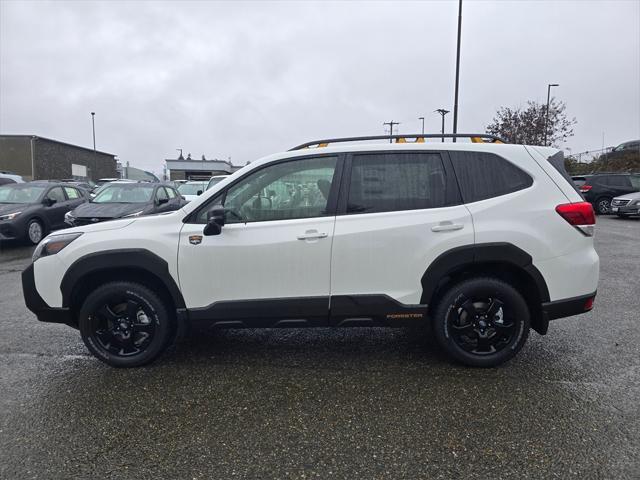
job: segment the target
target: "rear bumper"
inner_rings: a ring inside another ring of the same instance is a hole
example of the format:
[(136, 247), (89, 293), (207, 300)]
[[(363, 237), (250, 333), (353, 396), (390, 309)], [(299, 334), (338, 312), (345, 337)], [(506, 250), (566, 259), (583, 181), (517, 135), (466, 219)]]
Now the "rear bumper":
[(39, 321), (55, 323), (61, 323), (74, 326), (74, 321), (71, 311), (67, 308), (54, 308), (47, 305), (38, 292), (35, 285), (34, 272), (33, 263), (22, 272), (22, 278), (23, 294), (27, 308), (35, 314)]
[(593, 303), (597, 292), (593, 292), (593, 293), (586, 295), (543, 303), (542, 306), (543, 314), (547, 320), (552, 320), (576, 315), (588, 312), (593, 309)]

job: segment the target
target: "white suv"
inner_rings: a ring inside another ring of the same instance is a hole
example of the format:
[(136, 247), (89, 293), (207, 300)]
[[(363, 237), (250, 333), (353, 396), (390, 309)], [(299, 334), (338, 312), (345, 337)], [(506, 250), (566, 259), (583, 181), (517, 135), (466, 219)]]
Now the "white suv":
[[(397, 137), (365, 137), (314, 142), (250, 163), (177, 211), (150, 217), (124, 219), (57, 232), (46, 237), (35, 250), (32, 264), (22, 273), (25, 302), (41, 321), (58, 322), (78, 328), (88, 349), (101, 360), (116, 367), (140, 366), (153, 360), (190, 324), (205, 323), (218, 328), (297, 327), (404, 326), (429, 322), (438, 343), (452, 358), (467, 365), (487, 367), (503, 363), (521, 350), (531, 329), (545, 335), (550, 320), (591, 310), (598, 282), (599, 260), (593, 246), (594, 213), (590, 204), (583, 201), (564, 169), (562, 152), (551, 148), (503, 144), (485, 134), (479, 143), (426, 143), (420, 134), (413, 143)], [(397, 143), (356, 142), (383, 138)]]

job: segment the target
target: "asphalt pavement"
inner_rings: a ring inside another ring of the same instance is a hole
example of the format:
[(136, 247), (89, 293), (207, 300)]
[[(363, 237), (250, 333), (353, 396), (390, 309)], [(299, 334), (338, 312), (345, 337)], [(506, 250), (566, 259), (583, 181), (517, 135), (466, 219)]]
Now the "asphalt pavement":
[(155, 364), (135, 370), (118, 370), (106, 366), (87, 354), (77, 331), (65, 326), (39, 323), (23, 304), (19, 273), (29, 264), (32, 248), (0, 244), (0, 479), (144, 479), (319, 478), (323, 479), (552, 478), (640, 479), (640, 220), (599, 217), (595, 242), (602, 261), (599, 291), (592, 313), (552, 322), (546, 337), (532, 332), (528, 343), (514, 360), (498, 369), (481, 370), (452, 365), (434, 346), (425, 330), (393, 329), (238, 330), (200, 333), (189, 337)]

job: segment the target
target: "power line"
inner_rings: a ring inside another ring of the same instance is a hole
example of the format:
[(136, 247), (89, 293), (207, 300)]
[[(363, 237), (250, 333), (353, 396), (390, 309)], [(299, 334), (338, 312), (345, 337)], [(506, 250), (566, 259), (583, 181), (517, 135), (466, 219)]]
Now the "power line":
[[(393, 120), (389, 122), (384, 122), (383, 125), (389, 125), (390, 127), (390, 134), (392, 137), (393, 133), (393, 127), (394, 125), (398, 125), (401, 123), (399, 122), (394, 122)], [(392, 139), (390, 137), (390, 143), (392, 143)]]

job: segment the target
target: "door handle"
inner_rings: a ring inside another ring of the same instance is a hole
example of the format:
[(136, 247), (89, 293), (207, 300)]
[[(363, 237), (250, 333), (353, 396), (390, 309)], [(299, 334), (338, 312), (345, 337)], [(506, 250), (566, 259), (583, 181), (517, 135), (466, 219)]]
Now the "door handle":
[(438, 232), (453, 231), (460, 230), (464, 228), (464, 224), (456, 224), (452, 222), (441, 222), (441, 223), (432, 227), (431, 230), (434, 232)]
[(318, 239), (325, 238), (329, 235), (326, 233), (319, 232), (316, 230), (309, 230), (311, 231), (307, 231), (303, 234), (297, 236), (298, 241), (299, 240), (303, 240)]

